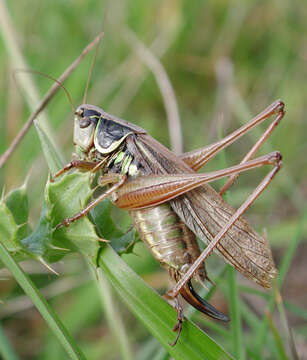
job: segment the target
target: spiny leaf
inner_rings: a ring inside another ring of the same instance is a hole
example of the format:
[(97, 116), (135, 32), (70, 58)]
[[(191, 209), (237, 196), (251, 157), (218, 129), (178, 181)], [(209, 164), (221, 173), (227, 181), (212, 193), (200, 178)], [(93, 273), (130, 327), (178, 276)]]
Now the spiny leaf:
[(5, 203), (11, 212), (18, 227), (16, 236), (19, 241), (21, 240), (30, 234), (32, 230), (29, 224), (27, 223), (28, 219), (29, 210), (28, 203), (28, 197), (26, 192), (26, 188), (25, 184), (20, 187), (11, 191), (5, 198)]
[(18, 225), (26, 223), (28, 220), (29, 209), (28, 204), (28, 199), (26, 191), (26, 187), (24, 185), (19, 188), (13, 190), (6, 196), (5, 201), (6, 204), (13, 216), (15, 221)]
[(39, 223), (34, 232), (27, 237), (21, 240), (21, 243), (30, 256), (32, 255), (35, 257), (45, 257), (47, 252), (48, 247), (51, 243), (51, 239), (50, 234), (51, 234), (50, 215), (47, 208), (45, 204), (44, 205), (41, 214), (40, 218)]
[(0, 202), (0, 232), (1, 240), (9, 251), (14, 252), (18, 252), (21, 248), (20, 244), (18, 244), (17, 240), (17, 236), (18, 226), (15, 221), (14, 217), (9, 209), (3, 200), (1, 201)]
[(63, 177), (56, 182), (48, 182), (46, 186), (43, 206), (39, 222), (34, 232), (20, 242), (28, 255), (37, 258), (42, 258), (48, 262), (59, 261), (67, 252), (65, 249), (72, 251), (78, 250), (84, 255), (94, 259), (99, 248), (98, 242), (99, 238), (96, 233), (93, 225), (86, 216), (74, 223), (68, 228), (63, 228), (56, 230), (56, 226), (66, 217), (72, 216), (83, 208), (91, 194), (91, 190), (89, 186), (90, 175), (83, 173), (73, 173)]
[(17, 256), (18, 252), (18, 260), (31, 257), (42, 259), (48, 262), (54, 262), (59, 260), (69, 251), (78, 251), (90, 259), (92, 263), (96, 263), (97, 252), (101, 245), (96, 229), (104, 239), (114, 239), (113, 247), (120, 253), (131, 252), (135, 243), (138, 239), (134, 229), (125, 234), (116, 227), (111, 217), (111, 204), (108, 200), (99, 204), (91, 213), (91, 217), (96, 224), (96, 228), (88, 217), (84, 217), (73, 223), (67, 228), (63, 227), (57, 230), (55, 226), (62, 222), (64, 218), (73, 216), (85, 207), (93, 192), (90, 186), (91, 173), (74, 172), (66, 175), (54, 182), (48, 182), (45, 189), (44, 200), (38, 224), (32, 233), (27, 221), (28, 217), (28, 200), (25, 187), (13, 190), (0, 204), (0, 235), (4, 240), (7, 248)]
[(73, 216), (84, 207), (92, 193), (90, 186), (90, 173), (76, 172), (65, 176), (58, 181), (47, 185), (46, 196), (46, 203), (49, 204), (53, 230), (52, 235), (53, 245), (60, 247), (68, 247), (71, 249), (80, 251), (84, 255), (95, 261), (99, 245), (99, 238), (95, 230), (94, 226), (86, 216), (73, 223), (67, 228), (63, 227), (55, 231), (55, 226), (62, 222), (64, 218)]

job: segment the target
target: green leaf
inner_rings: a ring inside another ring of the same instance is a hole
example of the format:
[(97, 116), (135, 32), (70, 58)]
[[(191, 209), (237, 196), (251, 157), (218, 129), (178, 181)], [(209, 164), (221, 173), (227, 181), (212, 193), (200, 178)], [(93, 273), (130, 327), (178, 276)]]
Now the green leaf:
[(48, 250), (51, 244), (51, 230), (50, 215), (47, 207), (44, 203), (40, 218), (39, 223), (34, 232), (25, 238), (21, 240), (21, 244), (25, 250), (30, 256), (42, 258), (42, 257), (46, 257)]
[(3, 199), (0, 202), (0, 236), (1, 240), (5, 245), (8, 250), (12, 252), (16, 252), (20, 250), (21, 248), (20, 244), (18, 244), (17, 240), (17, 236), (18, 226), (15, 221), (14, 217), (9, 209), (5, 203)]
[(56, 229), (56, 225), (62, 222), (64, 218), (69, 217), (80, 211), (85, 205), (92, 192), (89, 185), (90, 177), (90, 173), (81, 173), (77, 172), (63, 177), (56, 182), (48, 182), (46, 186), (43, 207), (41, 213), (39, 222), (34, 232), (20, 242), (28, 255), (37, 258), (43, 259), (48, 262), (58, 261), (69, 251), (78, 251), (93, 260), (94, 264), (99, 246), (99, 238), (96, 233), (94, 226), (87, 217), (83, 217), (71, 225), (67, 228)]
[(77, 221), (73, 223), (67, 228), (63, 227), (55, 231), (55, 226), (62, 222), (64, 218), (73, 216), (84, 208), (92, 193), (90, 186), (91, 173), (74, 172), (63, 177), (59, 181), (47, 184), (46, 201), (49, 204), (53, 230), (52, 235), (53, 245), (61, 247), (69, 247), (70, 249), (77, 250), (85, 256), (91, 258), (92, 262), (96, 262), (97, 252), (100, 246), (99, 241), (100, 239), (97, 234), (94, 226), (87, 216), (81, 218)]
[(18, 188), (13, 190), (5, 197), (5, 202), (8, 208), (11, 212), (14, 218), (16, 224), (19, 225), (18, 227), (16, 236), (19, 241), (31, 233), (31, 228), (27, 222), (28, 220), (29, 209), (28, 204), (28, 197), (26, 192), (26, 188), (25, 184)]
[(13, 190), (7, 195), (5, 199), (5, 203), (12, 213), (15, 221), (18, 225), (26, 223), (28, 220), (28, 215), (29, 211), (28, 204), (28, 198), (26, 192), (26, 186), (24, 185), (19, 188)]
[(52, 174), (56, 173), (57, 171), (63, 167), (63, 163), (62, 162), (61, 157), (55, 148), (47, 135), (43, 129), (42, 129), (37, 121), (34, 122), (42, 147), (43, 151), (43, 152), (49, 168)]
[(139, 239), (137, 232), (133, 229), (124, 234), (116, 226), (114, 222), (111, 217), (111, 211), (112, 205), (110, 199), (106, 199), (100, 203), (92, 210), (90, 214), (92, 219), (96, 226), (101, 237), (105, 239), (112, 239), (111, 244), (112, 247), (118, 254), (131, 253), (135, 244)]
[(217, 343), (188, 320), (184, 320), (182, 333), (176, 346), (172, 347), (168, 344), (173, 342), (176, 335), (172, 330), (172, 328), (176, 322), (176, 313), (174, 309), (154, 291), (144, 283), (144, 281), (130, 269), (126, 263), (122, 260), (110, 246), (105, 246), (100, 252), (98, 262), (116, 290), (130, 309), (158, 340), (175, 359), (203, 359), (214, 360), (221, 359), (231, 359), (231, 356), (224, 351)]
[(134, 245), (140, 240), (137, 233), (135, 229), (132, 229), (125, 234), (119, 237), (115, 238), (112, 239), (111, 244), (110, 244), (115, 251), (120, 255), (125, 254), (132, 253)]
[(111, 212), (112, 204), (111, 202), (108, 198), (98, 204), (94, 209), (92, 209), (90, 214), (92, 218), (94, 223), (96, 224), (99, 234), (105, 239), (110, 239), (115, 237), (119, 237), (123, 235), (123, 233), (115, 226), (114, 222), (111, 217)]
[(21, 244), (21, 240), (31, 232), (31, 229), (27, 222), (28, 214), (28, 200), (24, 187), (11, 191), (6, 198), (0, 201), (0, 236), (1, 240), (8, 250), (14, 255), (16, 260), (21, 260), (27, 257), (27, 253)]

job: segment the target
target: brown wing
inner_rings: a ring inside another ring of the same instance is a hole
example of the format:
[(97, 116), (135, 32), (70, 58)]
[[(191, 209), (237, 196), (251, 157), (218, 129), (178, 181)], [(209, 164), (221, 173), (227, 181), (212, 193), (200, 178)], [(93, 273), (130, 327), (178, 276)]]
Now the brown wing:
[[(255, 281), (263, 287), (270, 287), (272, 278), (276, 276), (276, 271), (268, 242), (251, 228), (244, 218), (240, 217), (231, 228), (216, 247), (215, 252), (232, 265), (245, 276)], [(209, 243), (219, 232), (235, 212), (210, 185), (203, 185), (195, 189), (190, 191), (170, 201), (171, 206), (174, 210), (190, 229), (205, 243)], [(163, 174), (167, 173), (171, 174), (180, 173), (195, 173), (191, 168), (175, 155), (161, 144), (148, 135), (140, 135), (135, 143), (140, 156), (152, 173)]]
[[(216, 253), (221, 256), (245, 276), (255, 281), (263, 287), (270, 287), (272, 278), (276, 275), (276, 271), (268, 242), (251, 228), (245, 219), (242, 216), (227, 232), (215, 249)], [(226, 203), (212, 187), (205, 185), (189, 192), (175, 199), (170, 201), (172, 208), (193, 232), (206, 243), (210, 242), (236, 211)]]

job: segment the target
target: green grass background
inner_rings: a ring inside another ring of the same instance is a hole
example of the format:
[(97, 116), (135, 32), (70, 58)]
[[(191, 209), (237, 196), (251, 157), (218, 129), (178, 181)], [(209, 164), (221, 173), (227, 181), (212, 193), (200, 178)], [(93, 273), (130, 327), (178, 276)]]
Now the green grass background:
[[(185, 152), (214, 141), (244, 123), (276, 99), (281, 98), (286, 104), (286, 115), (261, 153), (278, 150), (283, 154), (284, 167), (269, 188), (247, 213), (251, 223), (261, 232), (266, 227), (276, 260), (280, 262), (293, 242), (298, 239), (293, 251), (304, 254), (307, 229), (304, 219), (307, 188), (306, 178), (307, 172), (305, 151), (307, 151), (305, 109), (307, 65), (306, 5), (299, 1), (190, 1), (186, 0), (154, 1), (109, 1), (106, 7), (105, 1), (59, 1), (10, 0), (7, 4), (21, 48), (29, 67), (56, 77), (75, 59), (86, 44), (103, 28), (105, 33), (94, 70), (87, 101), (143, 127), (161, 143), (170, 146), (165, 108), (154, 76), (142, 62), (127, 39), (127, 29), (133, 30), (137, 36), (161, 61), (175, 90), (181, 119)], [(73, 335), (78, 339), (89, 359), (121, 359), (115, 338), (106, 321), (107, 314), (101, 314), (101, 306), (96, 287), (87, 275), (88, 271), (79, 256), (69, 256), (60, 265), (61, 277), (57, 279), (42, 273), (40, 266), (32, 263), (26, 264), (36, 283), (42, 288), (51, 287), (50, 293), (51, 303)], [(2, 326), (21, 359), (65, 358), (59, 345), (53, 337), (36, 311), (28, 307), (14, 280), (1, 283), (1, 296), (7, 304), (16, 304), (18, 298), (22, 304), (1, 316)], [(243, 323), (240, 332), (243, 338), (235, 346), (227, 327), (221, 327), (197, 314), (193, 318), (236, 358), (283, 358), (276, 337), (280, 336), (287, 355), (291, 359), (288, 334), (279, 327), (280, 316), (274, 319), (278, 331), (274, 339), (273, 324), (264, 348), (254, 349), (255, 323), (260, 323), (266, 307), (255, 310), (253, 305), (243, 297), (240, 301)], [(28, 134), (0, 174), (0, 181), (6, 192), (22, 184), (28, 174), (32, 224), (37, 223), (41, 205), (43, 190), (48, 172), (34, 127)], [(13, 66), (2, 36), (0, 38), (0, 153), (5, 150), (31, 112), (12, 78)], [(59, 92), (47, 108), (50, 128), (67, 162), (72, 151), (72, 113), (64, 92)], [(159, 358), (159, 346), (119, 300), (115, 300), (126, 327), (133, 359), (167, 358), (164, 352)], [(152, 286), (159, 289), (168, 287), (166, 276), (142, 246), (138, 244), (137, 251), (140, 256), (127, 256), (127, 261)], [(238, 162), (261, 133), (258, 128), (205, 167), (210, 170)], [(292, 296), (288, 307), (298, 318), (293, 323), (298, 352), (306, 351), (306, 307), (301, 297)], [(93, 54), (90, 54), (65, 84), (76, 106), (81, 102)], [(242, 176), (230, 192), (227, 199), (232, 205), (238, 206), (266, 172), (262, 169)], [(49, 79), (34, 77), (40, 93), (44, 94), (51, 85)], [(215, 299), (223, 306), (223, 292), (227, 294), (227, 282), (233, 279), (224, 275), (220, 292)], [(307, 288), (303, 270), (297, 268), (299, 294)], [(123, 228), (128, 227), (127, 217), (114, 211), (113, 218), (121, 220)], [(282, 294), (287, 298), (287, 288)]]

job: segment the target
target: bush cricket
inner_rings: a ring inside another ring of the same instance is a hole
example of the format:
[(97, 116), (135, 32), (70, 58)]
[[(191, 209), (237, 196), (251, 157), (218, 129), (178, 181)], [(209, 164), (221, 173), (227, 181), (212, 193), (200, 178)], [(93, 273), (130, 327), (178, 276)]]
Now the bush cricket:
[[(76, 151), (71, 162), (55, 174), (56, 177), (73, 168), (85, 171), (100, 172), (99, 185), (109, 185), (108, 189), (74, 216), (65, 219), (57, 227), (67, 226), (85, 215), (101, 201), (110, 196), (115, 206), (128, 211), (139, 234), (153, 255), (168, 271), (170, 276), (176, 283), (175, 287), (167, 293), (167, 297), (174, 299), (177, 313), (177, 322), (173, 329), (178, 333), (172, 346), (176, 344), (182, 328), (183, 312), (178, 300), (179, 295), (198, 310), (213, 318), (228, 322), (228, 317), (203, 300), (193, 289), (191, 281), (193, 277), (201, 282), (209, 280), (204, 265), (205, 259), (214, 251), (244, 275), (266, 288), (270, 287), (272, 278), (276, 275), (276, 271), (268, 242), (251, 228), (242, 215), (269, 184), (281, 167), (281, 156), (278, 151), (254, 159), (255, 154), (284, 116), (284, 103), (278, 99), (256, 117), (223, 139), (202, 148), (177, 156), (153, 138), (143, 129), (133, 124), (109, 114), (95, 105), (81, 104), (76, 110), (74, 116), (74, 142)], [(222, 150), (253, 128), (274, 115), (274, 119), (259, 139), (243, 159), (240, 164), (220, 170), (201, 174), (195, 173)], [(221, 195), (230, 187), (240, 172), (271, 164), (273, 168), (237, 211), (224, 201)], [(211, 181), (230, 176), (219, 195), (209, 184)], [(197, 242), (196, 236), (207, 244), (206, 249), (201, 253)]]

